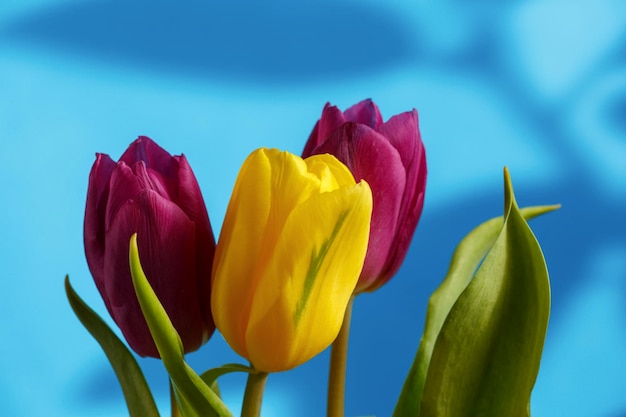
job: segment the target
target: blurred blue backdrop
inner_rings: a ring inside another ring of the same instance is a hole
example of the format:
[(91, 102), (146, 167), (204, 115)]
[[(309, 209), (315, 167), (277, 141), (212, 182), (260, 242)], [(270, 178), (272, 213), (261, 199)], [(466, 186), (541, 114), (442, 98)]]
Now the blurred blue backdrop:
[[(502, 206), (502, 166), (510, 167), (520, 205), (562, 203), (562, 209), (530, 223), (544, 249), (552, 279), (553, 309), (542, 364), (531, 408), (535, 417), (570, 416), (626, 417), (626, 45), (626, 3), (618, 0), (441, 1), (391, 0), (325, 0), (297, 3), (286, 0), (187, 1), (57, 0), (25, 0), (0, 4), (0, 176), (4, 184), (0, 209), (0, 260), (5, 298), (0, 305), (0, 414), (10, 416), (127, 416), (120, 389), (101, 349), (72, 314), (61, 285), (67, 272), (80, 295), (111, 323), (89, 274), (82, 250), (82, 222), (88, 175), (96, 150), (117, 158), (137, 135), (148, 135), (173, 154), (186, 154), (198, 177), (217, 234), (239, 166), (248, 153), (261, 145), (300, 152), (326, 100), (344, 109), (368, 96), (378, 103), (385, 118), (417, 107), (428, 157), (429, 177), (424, 213), (403, 268), (386, 287), (357, 299), (351, 338), (347, 394), (347, 416), (390, 415), (421, 335), (427, 298), (444, 275), (455, 244), (475, 225), (500, 213)], [(269, 377), (263, 416), (324, 416), (328, 355), (327, 351), (298, 369)], [(202, 349), (188, 358), (197, 371), (238, 360), (218, 334)], [(140, 360), (164, 410), (168, 407), (166, 376), (159, 361)], [(221, 381), (225, 399), (236, 413), (245, 378), (236, 374)]]

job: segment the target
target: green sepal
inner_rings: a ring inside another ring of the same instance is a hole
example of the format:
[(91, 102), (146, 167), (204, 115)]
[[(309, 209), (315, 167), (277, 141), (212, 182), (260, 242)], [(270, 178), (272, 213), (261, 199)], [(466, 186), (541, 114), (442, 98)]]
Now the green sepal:
[[(525, 235), (532, 234), (524, 219), (530, 219), (539, 215), (558, 209), (560, 205), (530, 207), (519, 210), (514, 201), (512, 188), (508, 174), (505, 170), (505, 203), (508, 215), (504, 224), (502, 216), (488, 220), (474, 229), (460, 242), (455, 251), (447, 274), (443, 282), (431, 296), (429, 301), (424, 332), (417, 354), (405, 382), (394, 413), (394, 417), (416, 417), (421, 415), (420, 410), (424, 388), (435, 344), (446, 319), (460, 296), (467, 288), (477, 268), (498, 239), (506, 231), (510, 214), (514, 209), (518, 220), (513, 227), (521, 228), (526, 230)], [(507, 262), (507, 253), (489, 253), (494, 261)], [(545, 264), (539, 247), (535, 240), (534, 256), (541, 260), (545, 269)], [(519, 255), (515, 242), (510, 248), (509, 256), (513, 258)], [(463, 330), (472, 332), (477, 329), (471, 328)], [(520, 218), (523, 225), (519, 224)]]
[(97, 314), (79, 297), (70, 284), (69, 277), (65, 277), (65, 289), (70, 305), (78, 318), (84, 326), (98, 342), (109, 360), (120, 383), (126, 402), (131, 417), (158, 417), (159, 415), (154, 399), (143, 374), (135, 358), (126, 346)]
[(183, 417), (202, 416), (211, 416), (228, 417), (233, 416), (219, 397), (184, 360), (184, 351), (182, 342), (177, 332), (149, 283), (140, 264), (136, 233), (130, 239), (129, 257), (132, 279), (139, 303), (160, 356), (172, 382)]

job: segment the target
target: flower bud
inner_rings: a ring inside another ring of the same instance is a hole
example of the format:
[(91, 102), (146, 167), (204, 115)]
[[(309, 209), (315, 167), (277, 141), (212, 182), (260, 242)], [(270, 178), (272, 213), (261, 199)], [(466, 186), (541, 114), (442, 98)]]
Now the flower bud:
[(97, 287), (111, 316), (120, 328), (129, 345), (141, 356), (159, 357), (136, 297), (131, 278), (128, 254), (131, 234), (138, 233), (138, 243), (143, 267), (150, 283), (181, 337), (186, 352), (197, 350), (215, 330), (210, 310), (210, 278), (215, 242), (205, 205), (195, 177), (184, 155), (172, 156), (147, 137), (139, 137), (129, 147), (116, 164), (107, 154), (97, 154), (89, 177), (84, 226), (84, 240), (87, 262)]
[(342, 112), (336, 106), (326, 105), (304, 148), (303, 157), (317, 154), (330, 153), (346, 164), (357, 180), (365, 179), (371, 187), (373, 198), (373, 209), (369, 243), (364, 266), (355, 293), (376, 290), (394, 276), (405, 257), (422, 211), (427, 175), (425, 152), (418, 126), (417, 110), (396, 115), (384, 123), (377, 106), (370, 100), (365, 100)]
[(272, 149), (259, 149), (249, 156), (240, 170), (227, 211), (218, 243), (213, 268), (212, 309), (216, 325), (230, 346), (260, 371), (271, 372), (288, 370), (308, 360), (329, 346), (338, 334), (348, 302), (354, 289), (365, 258), (371, 213), (371, 192), (366, 182), (356, 183), (348, 169), (331, 155), (318, 155), (304, 160), (294, 155)]

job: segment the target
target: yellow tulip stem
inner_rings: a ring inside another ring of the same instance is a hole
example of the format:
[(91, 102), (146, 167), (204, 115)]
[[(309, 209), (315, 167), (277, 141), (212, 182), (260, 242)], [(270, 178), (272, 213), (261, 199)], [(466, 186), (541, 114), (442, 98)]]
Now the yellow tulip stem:
[(343, 322), (338, 335), (332, 345), (331, 352), (328, 392), (327, 417), (344, 417), (345, 407), (345, 393), (346, 371), (348, 347), (349, 336), (352, 308), (355, 296), (352, 296), (347, 306)]
[(248, 377), (242, 406), (241, 417), (260, 417), (262, 401), (267, 378), (269, 374), (265, 372), (260, 372), (256, 373), (250, 373)]
[(174, 390), (171, 380), (170, 381), (169, 385), (170, 389), (171, 412), (171, 417), (182, 417), (181, 413), (176, 400), (176, 396)]

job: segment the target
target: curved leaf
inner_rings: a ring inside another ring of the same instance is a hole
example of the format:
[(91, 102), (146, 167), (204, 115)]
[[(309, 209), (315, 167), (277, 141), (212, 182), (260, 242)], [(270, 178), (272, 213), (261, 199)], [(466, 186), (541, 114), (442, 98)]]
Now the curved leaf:
[(250, 374), (255, 374), (259, 373), (259, 371), (249, 366), (244, 365), (240, 364), (226, 364), (216, 368), (210, 369), (201, 374), (201, 378), (207, 385), (211, 386), (216, 383), (217, 379), (218, 378), (223, 375), (234, 372), (244, 372)]
[(130, 241), (129, 257), (133, 284), (143, 313), (164, 365), (172, 381), (178, 402), (185, 417), (192, 416), (211, 416), (228, 417), (232, 415), (220, 398), (195, 372), (184, 360), (183, 346), (179, 336), (149, 283), (141, 267), (137, 244), (137, 235), (133, 234)]
[(135, 358), (126, 346), (114, 333), (108, 326), (77, 294), (73, 289), (67, 275), (65, 281), (65, 289), (70, 304), (77, 317), (85, 327), (99, 343), (113, 367), (122, 389), (128, 408), (131, 417), (158, 417), (159, 413), (150, 390), (142, 372)]
[[(474, 273), (489, 250), (495, 242), (503, 227), (503, 215), (486, 221), (471, 231), (459, 244), (454, 252), (448, 272), (444, 280), (431, 296), (429, 301), (424, 331), (417, 354), (405, 382), (394, 412), (394, 417), (404, 417), (409, 416), (416, 417), (420, 415), (420, 405), (425, 382), (434, 346), (443, 324), (452, 307), (471, 280)], [(518, 212), (526, 219), (531, 219), (542, 214), (558, 209), (559, 205), (535, 206), (522, 209)]]
[(540, 246), (517, 206), (509, 176), (505, 169), (505, 192), (506, 216), (502, 229), (474, 277), (455, 302), (445, 320), (437, 337), (430, 362), (422, 396), (420, 412), (421, 417), (529, 416), (530, 395), (538, 372), (548, 322), (550, 305), (550, 291), (548, 273)]

